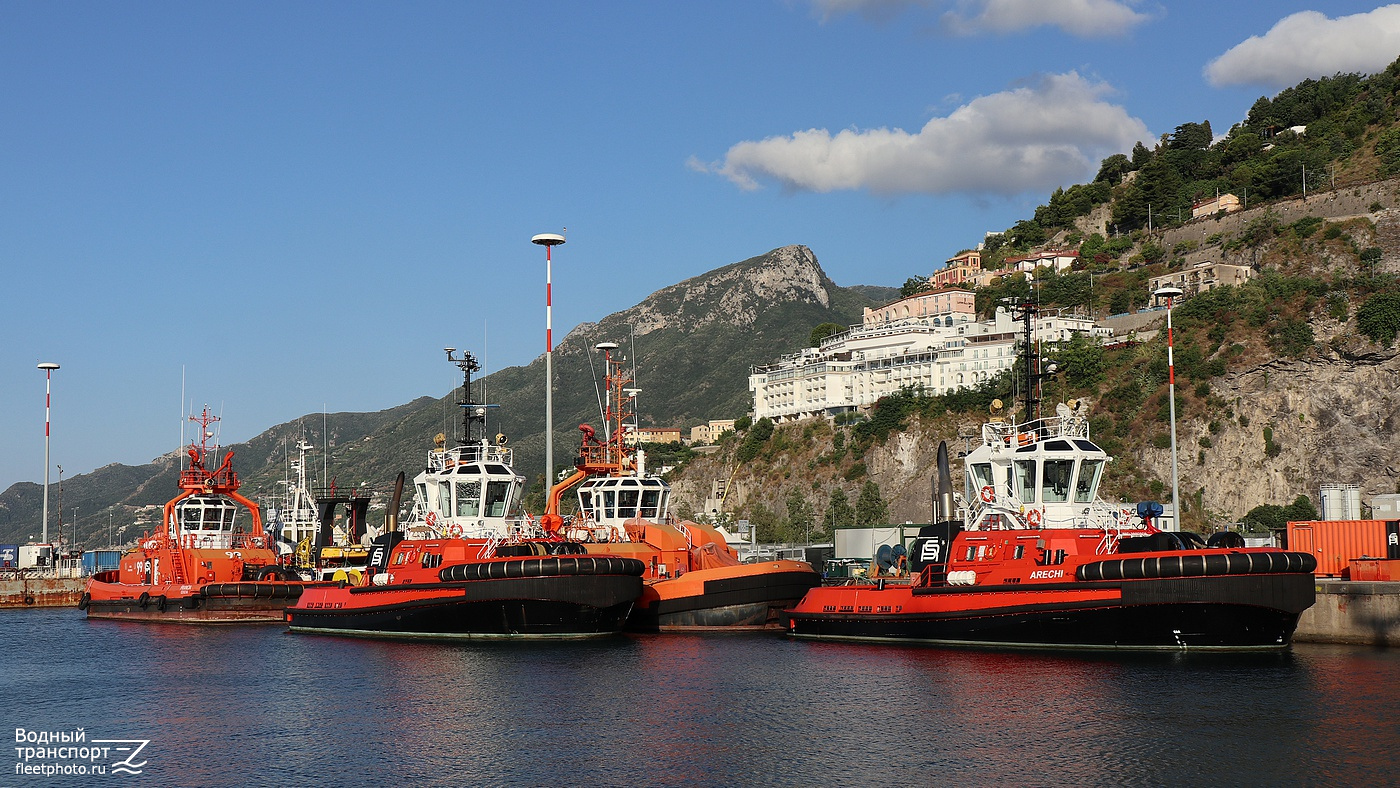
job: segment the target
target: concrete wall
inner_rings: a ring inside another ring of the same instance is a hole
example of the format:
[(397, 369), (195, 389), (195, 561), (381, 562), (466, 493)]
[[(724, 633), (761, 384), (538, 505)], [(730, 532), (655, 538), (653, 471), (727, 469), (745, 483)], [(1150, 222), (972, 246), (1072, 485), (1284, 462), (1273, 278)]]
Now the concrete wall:
[(1316, 603), (1301, 615), (1293, 640), (1300, 642), (1334, 643), (1394, 646), (1400, 645), (1400, 582), (1363, 582), (1318, 580)]

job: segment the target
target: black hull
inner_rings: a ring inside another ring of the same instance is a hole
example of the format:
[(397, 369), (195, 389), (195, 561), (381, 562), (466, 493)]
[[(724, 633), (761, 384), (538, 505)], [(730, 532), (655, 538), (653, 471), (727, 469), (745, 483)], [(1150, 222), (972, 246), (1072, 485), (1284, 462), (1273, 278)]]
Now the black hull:
[(635, 606), (627, 623), (628, 630), (647, 632), (717, 629), (723, 630), (781, 628), (787, 623), (783, 613), (797, 604), (807, 591), (820, 584), (820, 576), (812, 572), (775, 572), (705, 581), (702, 594), (652, 600), (652, 604)]
[[(286, 614), (292, 631), (388, 638), (468, 639), (473, 638), (577, 638), (619, 633), (643, 584), (639, 577), (611, 575), (514, 578), (436, 584), (415, 588), (410, 586), (354, 588), (345, 592), (346, 606), (334, 609), (290, 608)], [(452, 591), (452, 595), (421, 598), (424, 589)]]
[(1046, 649), (1209, 650), (1272, 650), (1288, 648), (1301, 612), (1313, 603), (1315, 581), (1310, 573), (1278, 576), (1181, 578), (1121, 582), (1122, 599), (1112, 602), (1074, 601), (1069, 587), (1063, 600), (1054, 600), (1054, 592), (1037, 594), (1037, 602), (1026, 604), (1023, 594), (1007, 593), (1008, 605), (988, 610), (939, 612), (935, 599), (949, 594), (925, 594), (926, 609), (912, 610), (913, 604), (897, 615), (817, 613), (789, 613), (791, 635), (808, 638), (922, 642), (932, 644)]

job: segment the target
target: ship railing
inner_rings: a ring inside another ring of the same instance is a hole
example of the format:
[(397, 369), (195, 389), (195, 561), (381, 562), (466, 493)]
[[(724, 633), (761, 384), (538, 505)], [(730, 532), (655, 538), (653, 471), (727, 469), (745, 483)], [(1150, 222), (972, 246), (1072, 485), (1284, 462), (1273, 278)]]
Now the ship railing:
[(461, 464), (476, 462), (494, 462), (511, 466), (513, 461), (513, 448), (488, 444), (476, 444), (455, 447), (450, 449), (433, 449), (428, 452), (427, 471), (440, 473), (452, 469)]
[(985, 445), (997, 445), (1014, 448), (1053, 438), (1075, 438), (1088, 439), (1088, 424), (1086, 419), (1076, 416), (1061, 417), (1052, 416), (1017, 424), (1002, 421), (988, 422), (982, 425), (982, 437)]

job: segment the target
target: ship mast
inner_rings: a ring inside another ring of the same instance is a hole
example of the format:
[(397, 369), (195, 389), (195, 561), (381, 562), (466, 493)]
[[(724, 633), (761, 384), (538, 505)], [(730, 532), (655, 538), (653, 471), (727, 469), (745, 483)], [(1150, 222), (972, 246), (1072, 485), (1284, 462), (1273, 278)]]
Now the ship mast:
[[(462, 425), (463, 433), (460, 445), (469, 445), (485, 440), (486, 405), (472, 402), (470, 391), (472, 373), (480, 371), (481, 367), (476, 358), (468, 351), (462, 351), (460, 355), (454, 355), (457, 349), (450, 347), (445, 348), (449, 361), (460, 368), (464, 377), (461, 397), (456, 404), (463, 410)], [(480, 428), (480, 438), (475, 437), (477, 424)]]

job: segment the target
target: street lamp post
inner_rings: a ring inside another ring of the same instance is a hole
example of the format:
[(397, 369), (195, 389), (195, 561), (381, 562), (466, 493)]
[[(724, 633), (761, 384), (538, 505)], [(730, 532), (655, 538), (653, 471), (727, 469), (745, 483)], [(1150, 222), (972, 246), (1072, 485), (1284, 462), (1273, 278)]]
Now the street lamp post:
[(46, 377), (45, 432), (45, 457), (42, 523), (42, 540), (43, 544), (48, 544), (49, 498), (50, 433), (50, 384), (52, 371), (60, 368), (59, 364), (50, 362), (38, 363), (37, 368), (45, 371)]
[(546, 247), (546, 423), (545, 427), (546, 447), (546, 471), (545, 478), (546, 494), (553, 483), (553, 428), (552, 395), (553, 380), (552, 373), (552, 247), (565, 243), (564, 235), (549, 233), (533, 235), (531, 242)]
[(1154, 297), (1167, 299), (1168, 356), (1169, 376), (1169, 404), (1170, 426), (1174, 523), (1176, 530), (1181, 530), (1182, 503), (1179, 494), (1179, 482), (1177, 452), (1177, 436), (1175, 415), (1173, 340), (1172, 315), (1174, 300), (1182, 296), (1184, 292), (1179, 288), (1167, 286), (1155, 290)]

